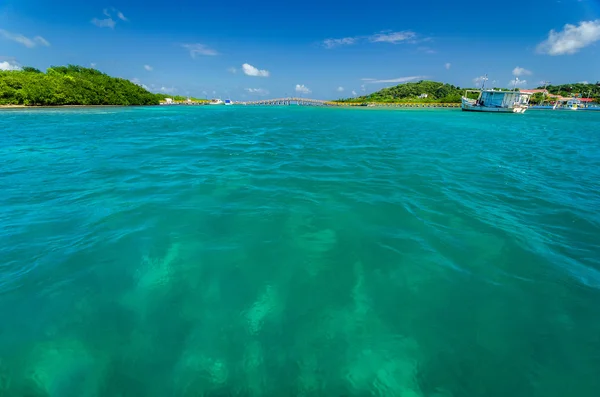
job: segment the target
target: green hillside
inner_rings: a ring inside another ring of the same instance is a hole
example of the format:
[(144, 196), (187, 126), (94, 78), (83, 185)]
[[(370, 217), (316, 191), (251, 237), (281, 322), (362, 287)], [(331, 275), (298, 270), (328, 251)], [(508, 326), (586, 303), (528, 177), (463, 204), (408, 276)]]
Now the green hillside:
[(448, 84), (432, 81), (423, 80), (418, 82), (401, 84), (396, 86), (383, 89), (366, 96), (362, 96), (355, 98), (340, 99), (339, 102), (379, 102), (383, 103), (400, 102), (424, 102), (453, 103), (460, 102), (464, 90), (458, 87)]
[(0, 105), (58, 106), (69, 105), (158, 105), (160, 98), (138, 85), (124, 79), (111, 77), (97, 70), (73, 65), (65, 66), (51, 67), (44, 73), (36, 69), (27, 67), (17, 71), (0, 71)]

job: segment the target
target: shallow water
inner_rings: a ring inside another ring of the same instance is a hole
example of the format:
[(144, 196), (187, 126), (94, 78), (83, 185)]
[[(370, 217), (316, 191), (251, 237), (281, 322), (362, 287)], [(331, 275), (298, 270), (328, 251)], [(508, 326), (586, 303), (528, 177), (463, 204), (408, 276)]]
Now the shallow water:
[(454, 110), (327, 109), (294, 107), (231, 107), (5, 110), (0, 117), (0, 396), (286, 396), (291, 395), (439, 397), (486, 396), (597, 396), (600, 392), (600, 141), (600, 113), (531, 111), (524, 115), (469, 114)]

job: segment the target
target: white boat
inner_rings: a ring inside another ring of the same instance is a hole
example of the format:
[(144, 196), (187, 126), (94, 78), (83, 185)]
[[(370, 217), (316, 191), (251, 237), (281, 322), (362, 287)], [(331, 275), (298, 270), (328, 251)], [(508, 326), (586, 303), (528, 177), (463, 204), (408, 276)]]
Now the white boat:
[(214, 99), (208, 104), (213, 105), (222, 105), (223, 103), (224, 102), (220, 99)]
[(230, 99), (226, 99), (225, 101), (225, 105), (231, 105), (233, 104), (231, 100)]
[[(523, 113), (529, 108), (529, 101), (531, 94), (527, 93), (523, 93), (516, 91), (500, 91), (491, 89), (483, 90), (466, 90), (465, 94), (462, 98), (461, 107), (463, 111), (495, 112), (506, 113)], [(477, 99), (472, 99), (468, 98), (468, 92), (479, 93)]]
[(557, 101), (553, 109), (558, 110), (574, 110), (583, 109), (586, 107), (582, 106), (582, 102), (578, 99), (570, 99), (566, 101), (566, 105), (561, 103), (565, 101), (557, 100)]
[[(532, 94), (517, 91), (516, 87), (518, 83), (518, 77), (515, 81), (515, 86), (513, 91), (503, 91), (491, 89), (484, 89), (485, 83), (488, 79), (486, 74), (482, 79), (482, 86), (480, 90), (466, 90), (465, 94), (461, 99), (461, 107), (463, 111), (495, 112), (504, 113), (524, 113), (529, 106), (529, 101)], [(472, 99), (467, 96), (469, 92), (478, 94), (477, 99)]]

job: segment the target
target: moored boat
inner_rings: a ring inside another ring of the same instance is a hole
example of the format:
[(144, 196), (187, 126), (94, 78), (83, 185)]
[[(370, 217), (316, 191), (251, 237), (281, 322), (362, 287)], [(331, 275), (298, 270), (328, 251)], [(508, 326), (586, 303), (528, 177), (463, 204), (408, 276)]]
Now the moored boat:
[[(466, 90), (464, 95), (461, 99), (461, 107), (463, 111), (493, 112), (504, 113), (524, 113), (529, 106), (530, 93), (521, 92), (516, 90), (516, 81), (514, 91), (503, 91), (491, 89), (483, 89), (487, 80), (487, 74), (482, 80), (482, 87), (478, 90)], [(476, 99), (469, 98), (469, 93), (474, 93), (478, 94)]]
[[(523, 93), (516, 91), (501, 91), (491, 89), (487, 90), (466, 90), (465, 94), (462, 98), (461, 107), (463, 111), (495, 112), (506, 113), (523, 113), (529, 108), (529, 101), (531, 94), (527, 93)], [(468, 92), (479, 93), (477, 99), (472, 99), (468, 98)]]

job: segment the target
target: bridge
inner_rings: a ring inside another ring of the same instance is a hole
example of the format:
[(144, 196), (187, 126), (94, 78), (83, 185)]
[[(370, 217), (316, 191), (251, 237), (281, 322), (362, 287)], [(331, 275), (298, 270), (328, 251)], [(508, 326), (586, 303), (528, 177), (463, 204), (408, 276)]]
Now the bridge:
[(339, 104), (334, 102), (322, 100), (302, 98), (292, 97), (282, 98), (259, 100), (255, 101), (239, 102), (240, 104), (249, 105), (290, 105), (294, 104), (304, 106), (339, 106)]
[(236, 104), (260, 106), (270, 105), (274, 106), (281, 105), (292, 105), (292, 104), (304, 106), (333, 106), (338, 107), (361, 106), (374, 107), (397, 108), (452, 108), (461, 106), (457, 103), (385, 103), (346, 103), (304, 98), (289, 97), (285, 98), (267, 99), (254, 101), (240, 102), (235, 102)]

